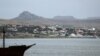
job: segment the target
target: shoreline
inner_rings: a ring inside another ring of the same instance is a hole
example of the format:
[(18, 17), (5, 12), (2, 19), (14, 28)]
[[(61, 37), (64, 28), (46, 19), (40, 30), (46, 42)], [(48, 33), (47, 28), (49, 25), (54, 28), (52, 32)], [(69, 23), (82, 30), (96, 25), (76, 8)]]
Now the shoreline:
[[(100, 39), (100, 38), (5, 38), (8, 39)], [(4, 39), (2, 38), (0, 38), (0, 39)]]

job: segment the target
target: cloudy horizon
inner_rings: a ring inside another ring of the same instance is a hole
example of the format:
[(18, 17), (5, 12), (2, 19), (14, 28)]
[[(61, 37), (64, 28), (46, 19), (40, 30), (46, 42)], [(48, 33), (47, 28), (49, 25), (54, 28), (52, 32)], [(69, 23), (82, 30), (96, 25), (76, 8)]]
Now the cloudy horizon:
[(21, 12), (26, 11), (28, 11), (39, 16), (45, 17), (48, 18), (53, 18), (55, 16), (72, 16), (76, 18), (80, 18), (95, 17), (100, 17), (100, 0), (0, 0), (0, 9), (1, 7), (0, 12), (0, 18), (9, 18), (7, 19), (12, 18), (18, 16)]

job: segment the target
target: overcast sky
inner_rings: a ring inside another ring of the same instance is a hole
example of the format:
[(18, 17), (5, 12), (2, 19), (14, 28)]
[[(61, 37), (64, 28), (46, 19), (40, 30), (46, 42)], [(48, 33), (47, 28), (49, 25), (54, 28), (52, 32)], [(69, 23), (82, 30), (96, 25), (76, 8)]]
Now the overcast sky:
[(24, 11), (28, 11), (37, 15), (49, 18), (51, 18), (55, 16), (73, 16), (79, 18), (94, 17), (100, 17), (100, 0), (0, 0), (0, 18), (12, 18), (18, 16), (18, 14)]

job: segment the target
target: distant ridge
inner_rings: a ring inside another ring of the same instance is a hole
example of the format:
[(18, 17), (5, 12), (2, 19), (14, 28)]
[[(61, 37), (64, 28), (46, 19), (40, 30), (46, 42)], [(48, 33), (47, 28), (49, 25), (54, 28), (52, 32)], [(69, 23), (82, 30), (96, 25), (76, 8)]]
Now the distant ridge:
[(76, 19), (72, 16), (55, 16), (54, 19), (60, 20), (64, 19), (62, 20), (72, 20)]
[(55, 16), (55, 17), (50, 19), (49, 17), (49, 19), (47, 18), (36, 15), (27, 11), (24, 11), (21, 13), (16, 17), (10, 20), (0, 20), (1, 21), (0, 24), (5, 24), (3, 23), (8, 24), (25, 24), (38, 25), (72, 25), (78, 27), (82, 27), (87, 26), (85, 27), (90, 26), (100, 28), (100, 17), (90, 17), (86, 19), (78, 19), (72, 16)]

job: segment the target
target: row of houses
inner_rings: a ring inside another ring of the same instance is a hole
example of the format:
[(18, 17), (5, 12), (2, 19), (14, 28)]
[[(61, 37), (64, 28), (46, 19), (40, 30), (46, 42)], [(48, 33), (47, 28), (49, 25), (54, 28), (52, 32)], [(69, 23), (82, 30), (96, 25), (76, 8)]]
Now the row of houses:
[(6, 26), (2, 25), (0, 27), (1, 34), (2, 32), (2, 27), (5, 27), (6, 29), (6, 33), (7, 37), (10, 36), (11, 37), (12, 36), (13, 37), (18, 36), (16, 37), (21, 36), (25, 36), (38, 37), (45, 37), (43, 36), (50, 37), (56, 37), (61, 36), (65, 37), (72, 36), (73, 37), (78, 36), (82, 37), (80, 36), (100, 36), (98, 32), (100, 31), (96, 30), (96, 28), (84, 28), (72, 27), (74, 28), (68, 27), (64, 27), (60, 25), (46, 26), (48, 25), (44, 26), (40, 26), (28, 25), (4, 25)]

